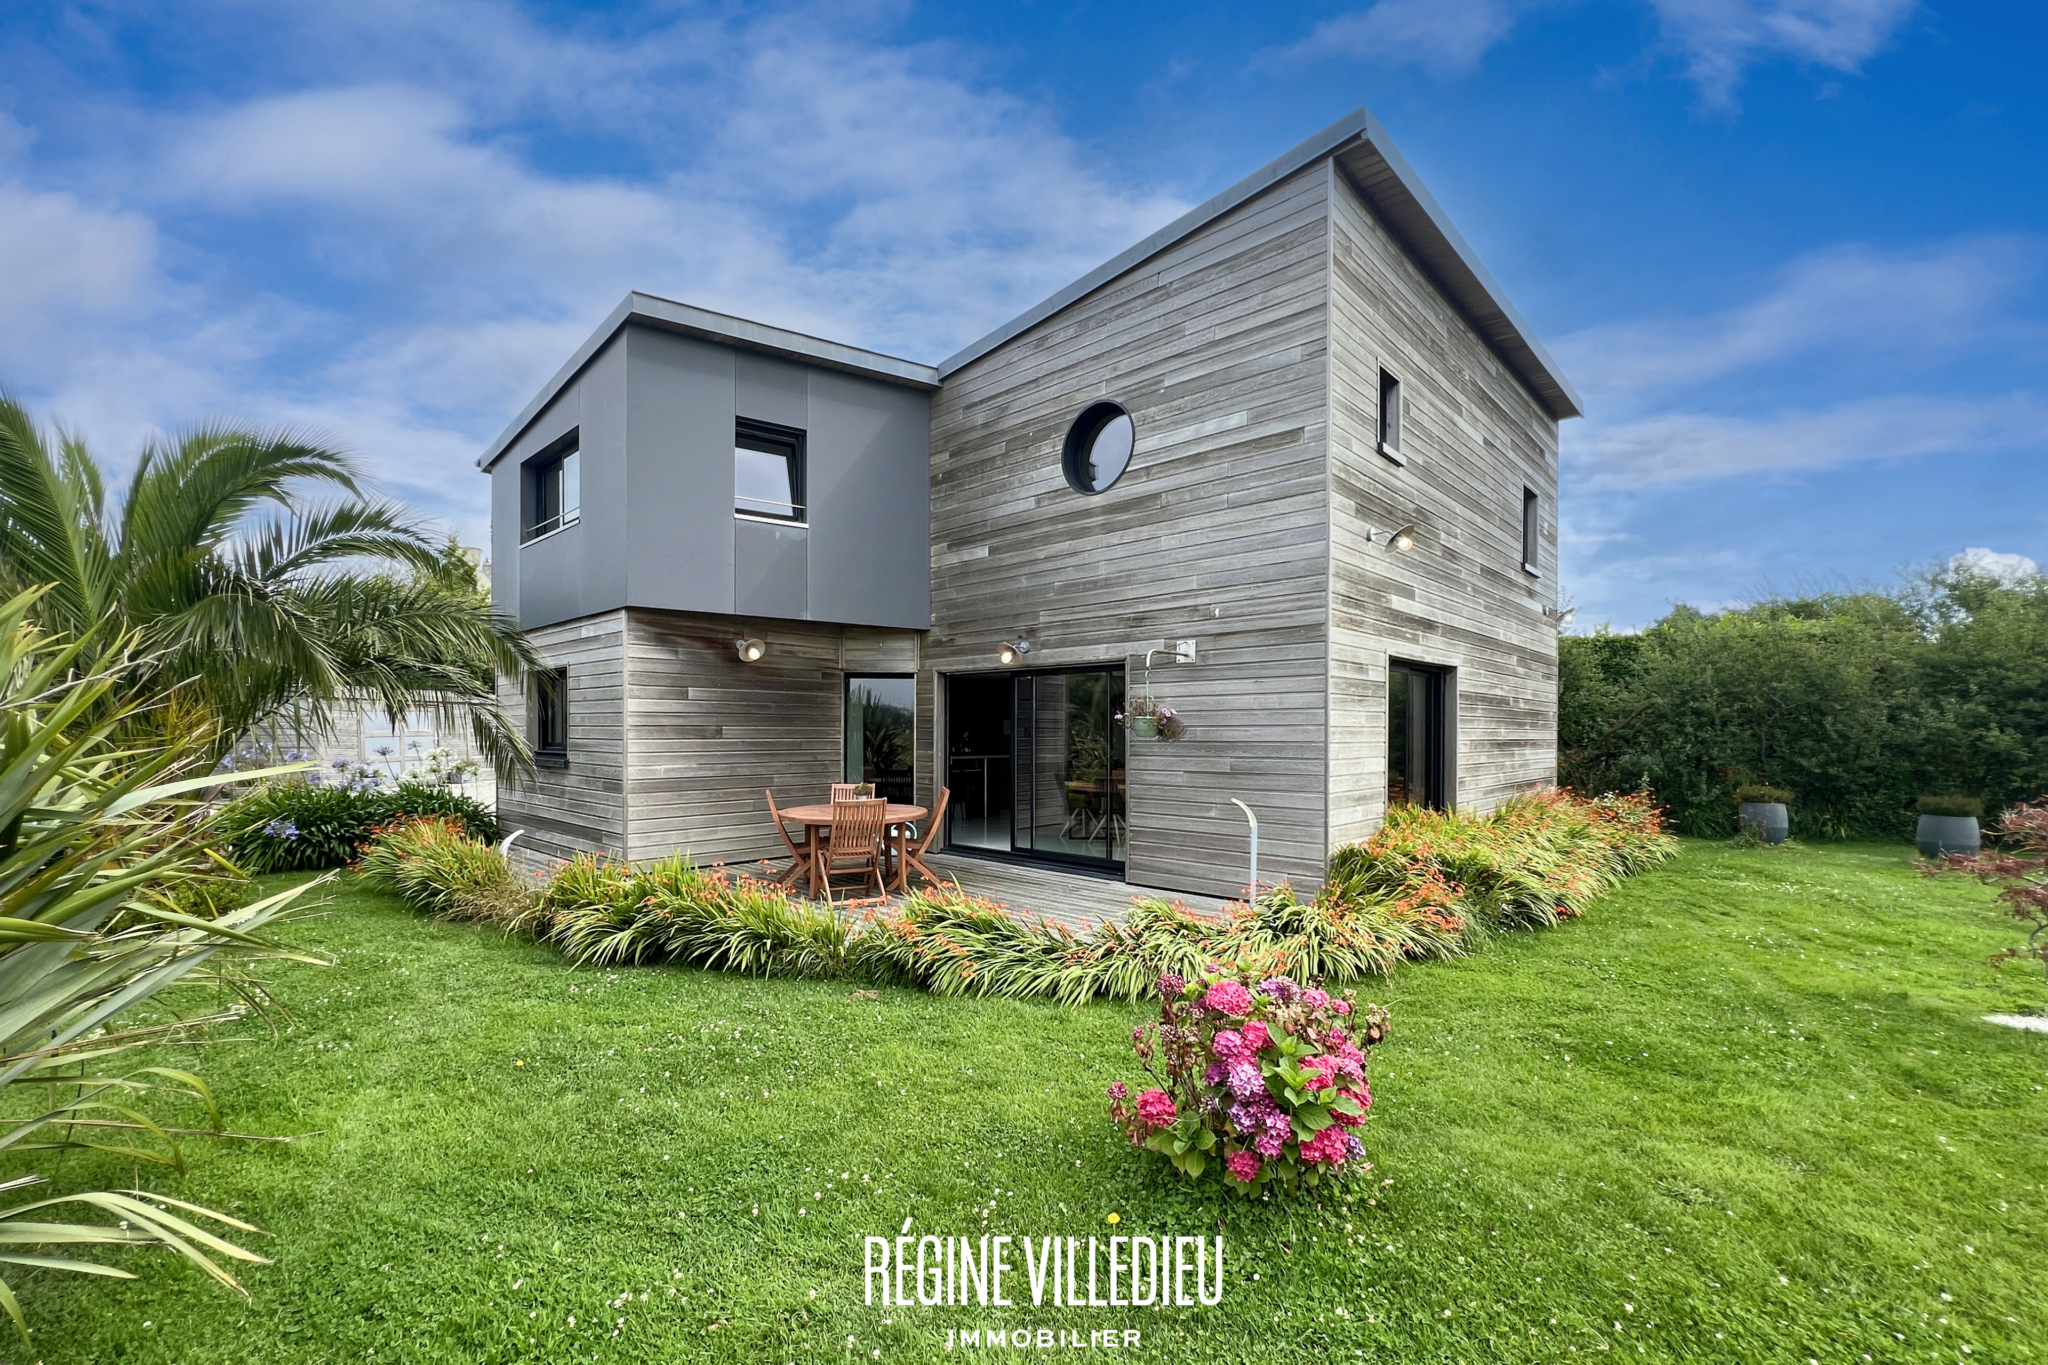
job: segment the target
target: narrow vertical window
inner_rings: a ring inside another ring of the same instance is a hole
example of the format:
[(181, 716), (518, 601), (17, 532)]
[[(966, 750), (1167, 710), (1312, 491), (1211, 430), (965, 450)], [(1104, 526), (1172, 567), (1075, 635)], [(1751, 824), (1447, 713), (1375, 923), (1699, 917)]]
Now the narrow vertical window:
[(1380, 453), (1396, 462), (1405, 464), (1401, 441), (1402, 415), (1402, 398), (1400, 381), (1382, 368), (1379, 380), (1379, 419), (1378, 440)]
[(805, 433), (741, 419), (737, 424), (735, 439), (735, 514), (743, 517), (800, 523), (806, 522), (804, 457)]
[(533, 675), (534, 726), (533, 741), (536, 761), (545, 766), (566, 766), (568, 750), (568, 673), (566, 669), (540, 670)]
[(1536, 492), (1525, 487), (1522, 502), (1522, 568), (1531, 575), (1539, 573), (1539, 527), (1540, 497)]
[(580, 518), (580, 457), (578, 431), (573, 431), (525, 464), (522, 541), (532, 540), (577, 523)]

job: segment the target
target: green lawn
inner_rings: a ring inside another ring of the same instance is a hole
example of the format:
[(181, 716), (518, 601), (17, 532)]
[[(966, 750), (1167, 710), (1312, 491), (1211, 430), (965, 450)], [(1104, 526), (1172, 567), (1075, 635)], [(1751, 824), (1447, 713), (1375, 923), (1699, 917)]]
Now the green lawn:
[[(319, 1133), (287, 1148), (194, 1144), (191, 1175), (156, 1187), (239, 1213), (273, 1232), (245, 1303), (159, 1254), (138, 1283), (85, 1282), (33, 1271), (20, 1277), (43, 1362), (853, 1360), (940, 1359), (953, 1326), (1131, 1328), (1143, 1334), (1133, 1358), (1179, 1361), (1556, 1361), (1601, 1354), (1710, 1361), (2048, 1359), (2041, 1289), (2048, 1280), (2048, 1038), (1978, 1022), (1983, 1013), (2042, 1007), (2041, 978), (1983, 960), (2011, 936), (1982, 887), (1917, 877), (1903, 848), (1867, 846), (1741, 851), (1697, 843), (1567, 926), (1493, 941), (1473, 960), (1415, 968), (1366, 992), (1391, 1004), (1395, 1032), (1374, 1060), (1371, 1180), (1316, 1204), (1242, 1206), (1192, 1197), (1146, 1168), (1107, 1125), (1102, 1086), (1131, 1070), (1128, 1031), (1145, 1010), (937, 1000), (905, 989), (862, 1000), (846, 984), (768, 983), (679, 970), (573, 971), (545, 950), (419, 919), (390, 899), (346, 888), (294, 937), (339, 957), (337, 968), (280, 971), (275, 986), (297, 1019), (282, 1035), (210, 1047), (197, 1058), (241, 1130)], [(1112, 1211), (1123, 1233), (1225, 1231), (1229, 1280), (1222, 1305), (1203, 1310), (864, 1307), (861, 1235), (921, 1232), (1107, 1235)], [(62, 1179), (126, 1182), (130, 1172), (72, 1163)]]

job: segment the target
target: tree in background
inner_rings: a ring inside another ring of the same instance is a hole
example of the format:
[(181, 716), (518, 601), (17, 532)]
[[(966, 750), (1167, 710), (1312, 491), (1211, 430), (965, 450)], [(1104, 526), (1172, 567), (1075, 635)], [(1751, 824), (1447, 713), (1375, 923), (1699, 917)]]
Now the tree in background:
[(1901, 836), (1910, 831), (1912, 801), (1920, 794), (1966, 792), (1998, 808), (2048, 791), (2048, 585), (2037, 576), (2006, 583), (1966, 571), (1940, 569), (1891, 590), (1776, 598), (1712, 616), (1681, 606), (1641, 634), (1566, 637), (1560, 656), (1560, 780), (1593, 792), (1649, 786), (1686, 832), (1707, 836), (1733, 832), (1735, 786), (1766, 781), (1795, 791), (1794, 828), (1806, 837)]
[(45, 631), (77, 637), (105, 624), (133, 632), (141, 665), (123, 675), (123, 697), (174, 700), (147, 713), (159, 725), (205, 724), (222, 755), (253, 728), (318, 730), (341, 701), (368, 694), (392, 713), (433, 709), (451, 726), (467, 715), (482, 754), (503, 773), (530, 766), (529, 746), (498, 701), (497, 678), (522, 680), (535, 659), (511, 620), (493, 615), (465, 557), (449, 555), (401, 508), (369, 498), (349, 457), (291, 433), (212, 425), (145, 447), (123, 493), (110, 500), (103, 466), (75, 435), (42, 432), (22, 405), (0, 395), (0, 595), (49, 584), (35, 610)]

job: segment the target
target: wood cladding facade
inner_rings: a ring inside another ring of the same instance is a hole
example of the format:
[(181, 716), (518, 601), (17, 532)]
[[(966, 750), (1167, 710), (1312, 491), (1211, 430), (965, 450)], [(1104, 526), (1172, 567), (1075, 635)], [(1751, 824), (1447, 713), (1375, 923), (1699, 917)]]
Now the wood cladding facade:
[[(1557, 418), (1371, 207), (1370, 165), (1339, 152), (1299, 168), (946, 375), (930, 399), (930, 631), (729, 617), (631, 607), (534, 632), (542, 655), (571, 669), (571, 762), (501, 800), (508, 828), (527, 822), (529, 857), (603, 848), (638, 860), (684, 851), (701, 861), (737, 862), (781, 853), (761, 796), (814, 801), (842, 774), (844, 679), (850, 673), (916, 673), (916, 790), (927, 805), (945, 779), (946, 677), (999, 671), (998, 646), (1023, 639), (1031, 669), (1123, 664), (1132, 698), (1145, 690), (1145, 652), (1196, 640), (1194, 663), (1154, 661), (1150, 691), (1189, 723), (1182, 741), (1129, 740), (1127, 881), (1139, 887), (1228, 896), (1244, 886), (1247, 826), (1232, 797), (1259, 813), (1261, 878), (1316, 885), (1331, 848), (1368, 836), (1385, 814), (1389, 661), (1451, 669), (1453, 801), (1481, 809), (1555, 777)], [(1076, 415), (1102, 398), (1122, 403), (1135, 420), (1137, 447), (1125, 475), (1102, 494), (1075, 493), (1061, 473), (1061, 447)], [(1401, 381), (1404, 464), (1379, 452), (1381, 370)], [(1521, 563), (1524, 490), (1540, 507), (1535, 573)], [(1415, 524), (1414, 550), (1398, 555), (1370, 532)], [(741, 632), (769, 642), (762, 662), (741, 664), (731, 642)]]

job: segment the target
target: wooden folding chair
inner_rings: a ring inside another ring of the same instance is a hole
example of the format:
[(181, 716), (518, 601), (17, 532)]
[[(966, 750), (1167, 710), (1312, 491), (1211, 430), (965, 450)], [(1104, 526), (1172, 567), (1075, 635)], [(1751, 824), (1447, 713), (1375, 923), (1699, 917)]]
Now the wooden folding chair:
[(859, 784), (853, 783), (832, 783), (830, 787), (829, 800), (833, 802), (848, 801), (858, 799), (857, 788)]
[(859, 871), (872, 879), (879, 894), (886, 895), (884, 838), (888, 802), (884, 799), (833, 800), (833, 822), (824, 842), (814, 855), (814, 881), (823, 888), (829, 902), (831, 895), (831, 879), (848, 871)]
[(950, 788), (942, 788), (923, 835), (915, 844), (906, 844), (904, 851), (904, 864), (899, 876), (899, 890), (908, 890), (912, 870), (936, 885), (946, 880), (935, 873), (922, 859), (939, 836), (950, 801)]
[(766, 794), (771, 816), (777, 830), (789, 851), (792, 860), (789, 868), (774, 880), (777, 886), (793, 886), (800, 876), (807, 876), (811, 870), (813, 851), (809, 828), (805, 827), (802, 840), (792, 839), (772, 795), (772, 788)]

